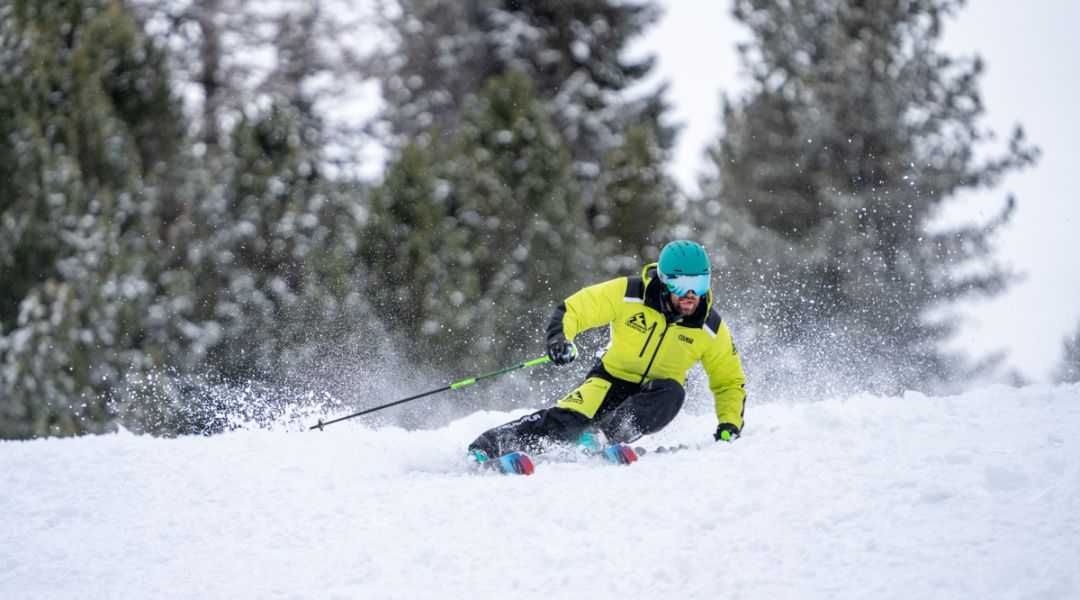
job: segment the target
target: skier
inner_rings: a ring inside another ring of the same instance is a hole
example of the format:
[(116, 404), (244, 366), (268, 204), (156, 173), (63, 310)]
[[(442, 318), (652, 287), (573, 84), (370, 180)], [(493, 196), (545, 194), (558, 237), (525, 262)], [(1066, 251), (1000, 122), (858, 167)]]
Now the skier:
[(640, 276), (619, 278), (578, 290), (554, 310), (547, 329), (547, 355), (556, 365), (567, 365), (577, 357), (574, 336), (588, 329), (610, 325), (610, 344), (582, 382), (555, 405), (485, 432), (469, 445), (469, 458), (479, 463), (517, 451), (540, 452), (555, 447), (579, 447), (591, 454), (659, 431), (673, 420), (683, 405), (686, 373), (699, 360), (708, 376), (719, 423), (713, 438), (729, 442), (739, 437), (743, 422), (745, 376), (731, 334), (712, 304), (709, 261), (704, 249), (694, 241), (678, 240), (664, 246), (657, 262), (645, 266)]

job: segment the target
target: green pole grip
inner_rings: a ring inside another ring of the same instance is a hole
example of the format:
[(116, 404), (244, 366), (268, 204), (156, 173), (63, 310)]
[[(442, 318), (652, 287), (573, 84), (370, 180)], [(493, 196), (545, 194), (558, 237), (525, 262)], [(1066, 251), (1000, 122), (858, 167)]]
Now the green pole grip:
[(540, 364), (551, 361), (549, 357), (544, 356), (539, 358), (493, 372), (475, 377), (451, 384), (449, 389), (457, 389), (477, 382), (486, 379), (495, 377), (515, 370)]
[(450, 388), (455, 389), (469, 385), (476, 382), (478, 380), (475, 378), (471, 378), (463, 381), (451, 384)]
[(522, 365), (525, 367), (529, 367), (551, 361), (549, 357), (545, 355), (543, 357), (526, 362)]

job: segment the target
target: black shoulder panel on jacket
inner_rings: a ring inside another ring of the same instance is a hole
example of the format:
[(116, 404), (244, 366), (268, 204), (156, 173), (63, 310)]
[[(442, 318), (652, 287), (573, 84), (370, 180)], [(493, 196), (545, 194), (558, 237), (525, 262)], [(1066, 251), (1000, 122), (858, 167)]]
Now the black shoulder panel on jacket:
[(643, 299), (645, 294), (645, 286), (642, 277), (638, 276), (628, 277), (627, 286), (625, 296), (627, 298)]
[(711, 309), (705, 321), (705, 326), (714, 334), (719, 331), (721, 322), (722, 320), (720, 315), (716, 309)]

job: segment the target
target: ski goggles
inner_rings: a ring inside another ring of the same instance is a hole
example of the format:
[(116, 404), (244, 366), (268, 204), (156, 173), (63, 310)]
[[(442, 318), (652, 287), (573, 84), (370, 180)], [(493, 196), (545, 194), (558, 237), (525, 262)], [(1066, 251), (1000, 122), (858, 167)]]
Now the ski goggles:
[(659, 276), (661, 280), (666, 286), (669, 292), (673, 293), (680, 297), (686, 296), (691, 291), (700, 297), (705, 295), (709, 288), (710, 282), (708, 274), (698, 275), (673, 275), (665, 276), (662, 272)]

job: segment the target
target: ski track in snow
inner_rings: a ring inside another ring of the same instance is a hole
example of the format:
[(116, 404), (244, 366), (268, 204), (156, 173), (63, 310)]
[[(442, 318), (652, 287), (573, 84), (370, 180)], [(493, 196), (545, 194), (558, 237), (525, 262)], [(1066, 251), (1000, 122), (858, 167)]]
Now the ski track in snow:
[(437, 430), (372, 429), (351, 421), (313, 432), (241, 431), (205, 438), (156, 439), (128, 434), (0, 443), (0, 598), (452, 598), (1079, 598), (1080, 585), (1080, 386), (991, 387), (945, 398), (910, 393), (898, 398), (863, 396), (800, 404), (750, 404), (745, 435), (732, 445), (711, 444), (714, 417), (684, 413), (668, 429), (638, 445), (700, 444), (702, 449), (646, 456), (629, 468), (590, 463), (541, 464), (533, 477), (472, 473), (461, 463), (465, 445), (484, 429), (523, 413), (478, 413)]

